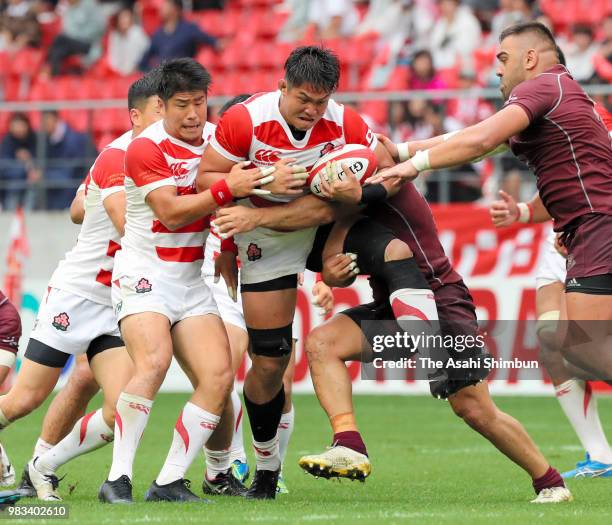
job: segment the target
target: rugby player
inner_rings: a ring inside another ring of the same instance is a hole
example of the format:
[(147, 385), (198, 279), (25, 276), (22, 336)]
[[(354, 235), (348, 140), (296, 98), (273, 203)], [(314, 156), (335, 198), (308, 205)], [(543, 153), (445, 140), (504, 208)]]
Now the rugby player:
[(526, 161), (535, 173), (540, 198), (554, 222), (554, 231), (563, 232), (562, 241), (568, 251), (567, 270), (565, 285), (566, 311), (562, 320), (571, 320), (562, 348), (563, 355), (568, 361), (598, 377), (612, 380), (612, 355), (606, 342), (610, 333), (607, 321), (612, 320), (612, 236), (608, 232), (612, 227), (612, 149), (608, 132), (592, 101), (561, 63), (554, 37), (546, 27), (535, 21), (512, 26), (501, 32), (498, 74), (506, 106), (494, 115), (455, 134), (446, 140), (440, 137), (429, 140), (426, 150), (415, 151), (408, 142), (400, 148), (402, 162), (378, 177), (373, 182), (390, 179), (412, 180), (422, 171), (458, 165), (490, 153), (507, 144), (518, 158)]
[[(17, 310), (0, 289), (0, 386), (4, 383), (10, 371), (15, 364), (19, 341), (22, 333), (21, 319)], [(0, 486), (9, 486), (15, 483), (15, 471), (2, 445), (0, 443)]]
[[(536, 281), (536, 313), (537, 319), (536, 330), (541, 346), (541, 360), (551, 378), (557, 399), (586, 452), (585, 460), (578, 462), (575, 469), (562, 473), (563, 478), (604, 477), (612, 477), (612, 451), (601, 424), (598, 409), (597, 401), (588, 380), (596, 378), (586, 372), (566, 362), (562, 357), (557, 336), (557, 326), (561, 312), (565, 308), (564, 285), (566, 276), (565, 259), (555, 246), (557, 242), (557, 234), (551, 229), (546, 238), (542, 260), (537, 270)], [(491, 203), (490, 212), (495, 227), (506, 227), (517, 222), (528, 223), (548, 222), (550, 218), (537, 194), (531, 201), (518, 203), (509, 195), (500, 190), (500, 199)]]
[[(247, 159), (257, 166), (275, 165), (275, 182), (265, 187), (273, 193), (262, 200), (256, 196), (240, 203), (258, 208), (278, 205), (302, 195), (306, 172), (322, 155), (341, 144), (361, 144), (374, 150), (380, 167), (390, 166), (391, 160), (370, 129), (353, 109), (339, 105), (329, 98), (338, 85), (339, 60), (330, 52), (314, 45), (294, 49), (285, 63), (285, 78), (279, 81), (279, 91), (259, 94), (229, 110), (220, 121), (210, 145), (205, 151), (200, 168), (199, 185), (203, 189), (224, 177), (234, 164)], [(246, 323), (253, 355), (253, 365), (247, 374), (244, 391), (246, 408), (252, 428), (257, 467), (254, 480), (247, 497), (273, 498), (280, 467), (277, 430), (284, 402), (282, 379), (290, 354), (291, 327), (295, 310), (297, 274), (303, 271), (315, 239), (317, 221), (311, 227), (289, 232), (260, 228), (236, 236), (241, 263), (241, 290)], [(386, 237), (384, 242), (371, 243), (381, 232), (371, 221), (360, 220), (353, 214), (345, 221), (336, 221), (329, 238), (347, 239), (347, 246), (359, 257), (352, 269), (356, 275), (363, 264), (363, 271), (378, 273), (393, 289), (395, 307), (403, 316), (415, 306), (429, 319), (436, 319), (435, 302), (405, 243)]]
[[(323, 454), (301, 458), (300, 465), (314, 475), (365, 479), (371, 469), (365, 445), (356, 425), (351, 399), (351, 383), (343, 361), (363, 359), (369, 352), (364, 353), (363, 336), (371, 343), (374, 335), (371, 321), (392, 319), (395, 315), (390, 306), (388, 289), (377, 278), (371, 279), (375, 294), (373, 303), (349, 310), (314, 329), (307, 338), (306, 345), (313, 382), (320, 401), (330, 418), (334, 435), (332, 448)], [(412, 184), (406, 184), (390, 200), (368, 206), (366, 214), (391, 230), (387, 236), (394, 235), (408, 243), (421, 270), (434, 293), (443, 333), (476, 333), (475, 309), (470, 295), (461, 278), (452, 268), (437, 238), (437, 232), (429, 206)], [(548, 464), (520, 423), (497, 408), (490, 397), (486, 383), (482, 381), (488, 373), (486, 367), (476, 367), (457, 374), (449, 370), (438, 379), (430, 382), (430, 390), (436, 398), (448, 399), (456, 414), (495, 445), (501, 451), (531, 475), (538, 502), (567, 501), (572, 498), (557, 471)], [(301, 206), (312, 206), (307, 196), (283, 207), (293, 211), (276, 208), (257, 210), (240, 207), (219, 211), (219, 229), (237, 232), (263, 223), (272, 228), (289, 229), (311, 224), (310, 214), (294, 213)], [(346, 279), (347, 259), (341, 263), (335, 263), (344, 257), (337, 254), (347, 251), (341, 246), (335, 246), (336, 256), (324, 256), (325, 266), (322, 273), (330, 285), (350, 284)], [(356, 193), (360, 191), (359, 183), (347, 173), (347, 178), (340, 184), (346, 187), (351, 179)], [(456, 359), (471, 357), (482, 360), (486, 353), (454, 355)], [(334, 219), (334, 208), (320, 200), (327, 207), (328, 221)], [(326, 190), (330, 197), (335, 197), (333, 185)], [(322, 216), (320, 205), (316, 208), (318, 216)]]
[(224, 181), (199, 194), (195, 193), (195, 177), (200, 158), (212, 131), (207, 122), (207, 92), (210, 81), (209, 73), (193, 59), (175, 59), (160, 65), (158, 92), (164, 107), (164, 118), (148, 128), (128, 145), (125, 160), (126, 225), (121, 249), (116, 256), (112, 279), (112, 298), (115, 311), (128, 352), (134, 364), (134, 373), (119, 396), (116, 408), (113, 460), (108, 478), (99, 489), (99, 500), (110, 503), (129, 503), (133, 501), (131, 483), (133, 462), (140, 438), (146, 426), (153, 401), (174, 355), (194, 386), (195, 391), (179, 415), (168, 455), (160, 473), (145, 495), (147, 501), (202, 501), (191, 492), (184, 475), (196, 455), (218, 426), (222, 412), (226, 411), (226, 422), (232, 418), (230, 394), (233, 378), (228, 338), (211, 292), (200, 276), (209, 215), (224, 202), (227, 194), (246, 197), (257, 187), (274, 179), (270, 174), (274, 170), (243, 169), (243, 164), (237, 165)]
[[(61, 499), (56, 491), (58, 480), (53, 471), (60, 465), (77, 456), (100, 447), (112, 440), (116, 399), (132, 371), (131, 362), (123, 346), (110, 301), (110, 279), (113, 261), (124, 226), (123, 161), (126, 147), (132, 136), (132, 130), (115, 140), (103, 150), (90, 170), (86, 201), (89, 210), (80, 232), (77, 244), (59, 264), (51, 278), (24, 356), (24, 361), (13, 388), (0, 401), (1, 421), (2, 427), (26, 415), (39, 406), (48, 396), (58, 380), (61, 370), (72, 355), (86, 354), (95, 377), (104, 390), (104, 407), (83, 417), (59, 444), (42, 458), (36, 458), (28, 464), (28, 474), (41, 499), (50, 500)], [(159, 118), (159, 108), (154, 73), (131, 85), (128, 105), (135, 134)]]

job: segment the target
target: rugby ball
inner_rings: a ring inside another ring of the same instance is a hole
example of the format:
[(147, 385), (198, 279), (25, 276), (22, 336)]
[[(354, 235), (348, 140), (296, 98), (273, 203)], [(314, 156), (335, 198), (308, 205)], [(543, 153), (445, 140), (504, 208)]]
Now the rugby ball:
[(335, 148), (323, 156), (314, 164), (309, 173), (308, 182), (311, 192), (316, 195), (321, 195), (321, 176), (323, 175), (327, 181), (324, 169), (327, 163), (333, 161), (337, 161), (337, 175), (339, 180), (343, 180), (346, 176), (343, 171), (341, 165), (346, 163), (350, 170), (362, 185), (365, 181), (376, 173), (377, 169), (377, 160), (373, 151), (368, 147), (358, 144), (346, 144)]

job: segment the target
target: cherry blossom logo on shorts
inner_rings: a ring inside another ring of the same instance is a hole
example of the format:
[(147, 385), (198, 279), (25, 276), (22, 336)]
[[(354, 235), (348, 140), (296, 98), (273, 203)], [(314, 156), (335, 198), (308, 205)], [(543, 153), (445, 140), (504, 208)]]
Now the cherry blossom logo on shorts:
[(137, 293), (142, 294), (153, 291), (152, 290), (152, 284), (145, 278), (140, 278), (140, 279), (136, 285), (135, 289)]
[(322, 149), (320, 155), (320, 157), (322, 157), (327, 154), (334, 150), (336, 146), (334, 146), (334, 144), (330, 142), (328, 142)]
[(53, 317), (52, 326), (58, 330), (66, 332), (70, 324), (69, 315), (65, 312), (63, 312)]
[(246, 253), (247, 253), (248, 260), (253, 262), (254, 261), (261, 259), (262, 255), (262, 250), (254, 243), (250, 243), (248, 246)]

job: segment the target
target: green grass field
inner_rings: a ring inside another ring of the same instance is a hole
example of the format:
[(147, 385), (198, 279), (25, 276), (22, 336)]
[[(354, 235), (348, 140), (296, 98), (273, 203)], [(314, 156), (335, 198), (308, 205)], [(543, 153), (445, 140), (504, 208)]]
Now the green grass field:
[[(344, 523), (492, 524), (501, 525), (587, 523), (591, 525), (612, 523), (611, 479), (580, 480), (569, 482), (576, 500), (569, 504), (538, 506), (528, 504), (533, 495), (529, 477), (503, 457), (486, 441), (469, 429), (452, 414), (447, 404), (427, 397), (361, 396), (356, 398), (358, 418), (373, 464), (373, 473), (366, 483), (315, 479), (303, 473), (297, 465), (298, 456), (310, 452), (320, 452), (329, 444), (330, 432), (326, 418), (314, 396), (295, 396), (296, 425), (285, 466), (285, 476), (291, 493), (271, 502), (256, 502), (218, 497), (209, 505), (144, 504), (143, 494), (164, 461), (176, 417), (187, 395), (159, 395), (153, 410), (135, 462), (134, 497), (139, 502), (131, 506), (110, 506), (97, 503), (97, 489), (110, 468), (111, 446), (66, 465), (61, 474), (67, 474), (60, 488), (71, 513), (68, 522), (82, 524), (106, 524), (269, 523)], [(552, 463), (559, 469), (569, 469), (581, 457), (582, 451), (554, 398), (497, 397), (498, 405), (521, 420)], [(19, 473), (30, 453), (39, 430), (44, 408), (3, 432), (2, 440)], [(599, 405), (608, 433), (612, 436), (612, 399), (600, 399)], [(203, 459), (199, 458), (189, 473), (196, 493), (201, 494)]]

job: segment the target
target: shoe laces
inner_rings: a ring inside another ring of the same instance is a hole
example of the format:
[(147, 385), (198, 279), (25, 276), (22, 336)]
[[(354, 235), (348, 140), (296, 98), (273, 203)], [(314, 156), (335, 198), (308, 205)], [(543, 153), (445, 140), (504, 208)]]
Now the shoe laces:
[(53, 490), (56, 490), (59, 486), (59, 482), (63, 480), (65, 477), (65, 475), (60, 478), (59, 479), (56, 475), (50, 474), (46, 474), (48, 475), (44, 475), (44, 477), (52, 486)]

